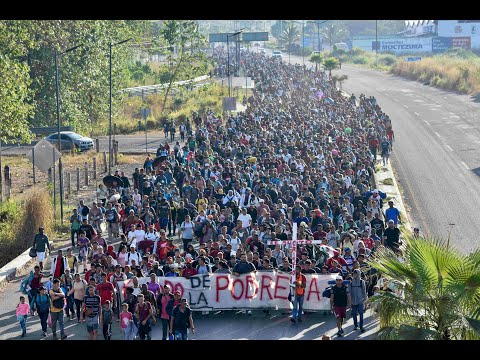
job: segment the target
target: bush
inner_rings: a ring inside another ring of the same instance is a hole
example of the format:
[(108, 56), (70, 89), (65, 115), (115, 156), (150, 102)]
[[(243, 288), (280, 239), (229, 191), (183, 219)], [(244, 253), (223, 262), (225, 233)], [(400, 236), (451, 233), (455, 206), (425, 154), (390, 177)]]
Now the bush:
[(352, 56), (356, 56), (365, 55), (366, 53), (363, 49), (359, 48), (353, 48), (350, 52), (350, 53)]
[(358, 55), (359, 56), (354, 56), (351, 58), (351, 62), (355, 64), (367, 64), (368, 62), (368, 60), (366, 56), (362, 56)]
[(0, 204), (0, 267), (4, 266), (31, 246), (33, 242), (33, 237), (37, 233), (40, 226), (44, 226), (46, 235), (53, 235), (53, 206), (48, 191), (38, 188), (28, 190), (24, 201), (20, 202), (9, 200)]
[(397, 62), (397, 58), (395, 56), (391, 55), (383, 55), (379, 60), (380, 63), (387, 66), (392, 66)]

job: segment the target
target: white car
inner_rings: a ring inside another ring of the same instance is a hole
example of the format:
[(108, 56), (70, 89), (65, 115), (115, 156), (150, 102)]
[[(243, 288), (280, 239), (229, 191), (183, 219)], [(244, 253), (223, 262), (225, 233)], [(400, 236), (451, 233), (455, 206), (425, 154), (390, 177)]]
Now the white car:
[(280, 51), (273, 51), (272, 54), (272, 58), (280, 58), (281, 60), (282, 56), (282, 52)]

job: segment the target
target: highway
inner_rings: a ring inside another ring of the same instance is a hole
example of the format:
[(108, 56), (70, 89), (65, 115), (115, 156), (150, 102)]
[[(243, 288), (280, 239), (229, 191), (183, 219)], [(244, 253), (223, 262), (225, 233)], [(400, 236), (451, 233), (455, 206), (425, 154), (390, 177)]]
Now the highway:
[[(450, 242), (464, 254), (478, 248), (477, 238), (480, 233), (479, 211), (474, 209), (480, 201), (480, 102), (469, 95), (463, 95), (439, 89), (387, 73), (343, 64), (341, 69), (335, 70), (331, 74), (345, 74), (349, 78), (342, 83), (343, 90), (358, 97), (363, 93), (368, 97), (373, 95), (382, 109), (392, 120), (395, 137), (391, 159), (398, 183), (403, 193), (403, 198), (413, 226), (419, 227), (422, 235), (428, 234), (446, 239), (450, 236)], [(303, 64), (301, 56), (291, 56), (291, 63)], [(305, 63), (308, 68), (315, 65), (305, 58)], [(288, 62), (288, 55), (284, 54), (283, 59)]]
[(344, 66), (336, 72), (349, 75), (343, 86), (345, 90), (358, 96), (362, 93), (375, 96), (383, 111), (390, 115), (395, 133), (395, 140), (393, 148), (393, 165), (407, 205), (411, 211), (412, 226), (418, 226), (422, 232), (446, 238), (450, 236), (452, 243), (465, 253), (478, 248), (477, 236), (480, 232), (480, 224), (476, 207), (480, 202), (480, 104), (472, 100), (470, 96), (451, 93), (385, 73), (349, 66)]

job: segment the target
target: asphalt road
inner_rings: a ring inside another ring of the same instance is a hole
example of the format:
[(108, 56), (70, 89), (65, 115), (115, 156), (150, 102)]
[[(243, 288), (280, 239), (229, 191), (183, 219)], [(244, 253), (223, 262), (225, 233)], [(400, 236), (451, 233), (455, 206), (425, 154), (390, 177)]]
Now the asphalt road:
[[(387, 73), (353, 66), (342, 65), (342, 69), (334, 70), (332, 74), (344, 74), (349, 76), (343, 84), (343, 90), (358, 97), (363, 93), (368, 97), (374, 95), (382, 109), (392, 120), (395, 138), (391, 159), (398, 183), (403, 191), (403, 197), (410, 216), (412, 226), (418, 226), (422, 234), (428, 234), (446, 239), (450, 236), (451, 241), (460, 251), (467, 253), (478, 248), (477, 238), (480, 233), (480, 224), (476, 207), (480, 202), (480, 102), (467, 95), (462, 95), (428, 86)], [(303, 64), (302, 57), (291, 56), (291, 63)], [(310, 67), (315, 65), (305, 59), (306, 66)], [(288, 62), (288, 55), (284, 54), (283, 59)]]
[(476, 205), (480, 203), (480, 105), (469, 96), (451, 93), (385, 73), (352, 67), (345, 66), (337, 72), (349, 75), (344, 85), (345, 90), (358, 96), (362, 93), (375, 96), (382, 109), (391, 117), (396, 139), (393, 148), (393, 167), (398, 175), (397, 179), (404, 192), (404, 198), (411, 211), (412, 226), (420, 226), (421, 231), (446, 238), (450, 235), (452, 243), (465, 252), (478, 248), (477, 238), (480, 230)]
[[(164, 144), (166, 140), (164, 135), (156, 133), (154, 134), (147, 134), (147, 140), (144, 135), (116, 135), (115, 140), (119, 142), (119, 151), (123, 153), (139, 153), (137, 154), (145, 153), (146, 144), (147, 142), (147, 148), (149, 152), (155, 153), (160, 144)], [(32, 146), (2, 146), (2, 154), (7, 155), (24, 155), (31, 151)], [(99, 152), (108, 151), (108, 146), (109, 140), (107, 136), (101, 136), (99, 139)], [(180, 137), (178, 133), (174, 141), (180, 141)], [(94, 152), (95, 146), (92, 150), (88, 150)], [(171, 144), (169, 136), (168, 141)]]

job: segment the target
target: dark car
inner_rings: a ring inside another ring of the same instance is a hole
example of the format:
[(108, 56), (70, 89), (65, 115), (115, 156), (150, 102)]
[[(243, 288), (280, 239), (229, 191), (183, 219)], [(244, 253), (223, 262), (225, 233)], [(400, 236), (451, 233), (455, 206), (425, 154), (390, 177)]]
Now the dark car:
[[(62, 149), (68, 150), (72, 148), (72, 143), (77, 150), (84, 151), (88, 150), (94, 146), (94, 143), (92, 139), (81, 135), (71, 131), (64, 131), (60, 132), (61, 142)], [(48, 141), (54, 145), (56, 145), (58, 141), (58, 133), (53, 133), (44, 139)]]

